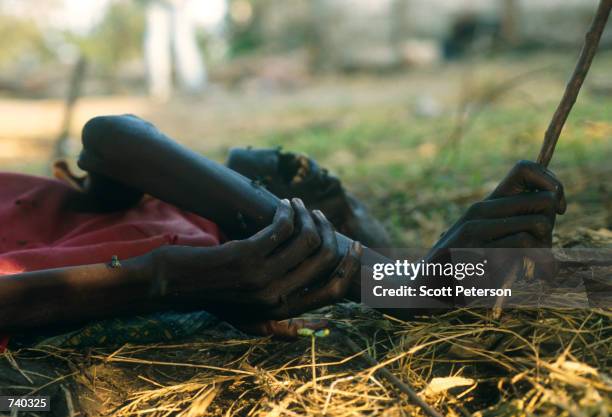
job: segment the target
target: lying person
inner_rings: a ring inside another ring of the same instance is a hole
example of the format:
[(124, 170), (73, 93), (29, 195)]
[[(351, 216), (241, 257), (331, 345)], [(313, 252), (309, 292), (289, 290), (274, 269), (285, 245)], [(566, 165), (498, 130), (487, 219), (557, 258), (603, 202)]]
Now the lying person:
[[(233, 153), (228, 165), (252, 179), (256, 189), (261, 181), (281, 198), (302, 197), (282, 200), (271, 223), (260, 230), (249, 223), (252, 216), (233, 213), (228, 206), (227, 182), (215, 163), (175, 143), (144, 120), (128, 115), (97, 117), (87, 123), (82, 133), (83, 149), (78, 164), (89, 175), (77, 179), (62, 164), (57, 167), (64, 181), (8, 173), (0, 174), (0, 220), (4, 226), (0, 236), (0, 334), (18, 333), (28, 330), (162, 310), (206, 310), (252, 333), (290, 336), (307, 323), (302, 320), (286, 320), (316, 308), (334, 303), (343, 298), (359, 299), (361, 246), (355, 242), (342, 252), (333, 227), (369, 246), (383, 246), (387, 239), (379, 225), (366, 216), (360, 204), (344, 192), (339, 182), (306, 158), (274, 151), (243, 150)], [(550, 247), (555, 215), (564, 213), (566, 206), (562, 185), (551, 172), (533, 162), (519, 162), (488, 198), (473, 205), (442, 237), (435, 248), (486, 247)]]

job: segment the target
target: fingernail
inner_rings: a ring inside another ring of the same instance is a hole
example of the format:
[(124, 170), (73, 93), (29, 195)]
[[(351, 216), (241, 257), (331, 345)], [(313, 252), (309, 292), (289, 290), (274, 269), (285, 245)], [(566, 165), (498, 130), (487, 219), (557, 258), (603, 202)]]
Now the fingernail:
[(567, 204), (565, 200), (561, 200), (559, 204), (558, 212), (559, 214), (563, 214), (566, 212), (567, 208)]

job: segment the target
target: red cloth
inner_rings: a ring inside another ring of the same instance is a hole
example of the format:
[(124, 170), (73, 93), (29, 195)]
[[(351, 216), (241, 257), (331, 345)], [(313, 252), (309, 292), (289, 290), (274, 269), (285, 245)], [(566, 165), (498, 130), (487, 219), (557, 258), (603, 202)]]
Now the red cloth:
[(0, 353), (4, 352), (8, 344), (9, 339), (8, 336), (0, 336)]
[[(44, 269), (107, 262), (115, 255), (121, 260), (141, 255), (163, 245), (213, 246), (220, 243), (220, 232), (216, 224), (156, 199), (150, 198), (144, 199), (137, 206), (124, 211), (109, 213), (77, 213), (66, 208), (69, 198), (77, 191), (59, 180), (11, 173), (0, 173), (0, 276), (4, 275)], [(0, 334), (0, 353), (8, 340)]]

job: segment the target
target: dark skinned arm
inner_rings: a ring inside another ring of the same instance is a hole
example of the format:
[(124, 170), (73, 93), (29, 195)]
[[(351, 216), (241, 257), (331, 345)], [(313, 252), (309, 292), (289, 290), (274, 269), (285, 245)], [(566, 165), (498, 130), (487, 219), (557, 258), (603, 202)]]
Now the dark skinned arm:
[[(267, 223), (279, 201), (275, 196), (233, 171), (178, 144), (161, 133), (152, 125), (133, 116), (106, 116), (93, 119), (84, 127), (83, 138), (84, 151), (79, 162), (82, 168), (102, 174), (217, 222), (226, 233), (235, 238), (254, 232)], [(434, 247), (433, 253), (445, 248), (476, 247), (549, 247), (556, 214), (562, 214), (566, 207), (562, 185), (551, 172), (533, 162), (521, 161), (513, 168), (489, 197), (473, 205), (449, 230)], [(347, 294), (353, 300), (360, 300), (360, 274), (355, 274)], [(375, 262), (385, 261), (377, 253), (365, 248), (361, 264), (366, 267)], [(340, 253), (344, 252), (352, 241), (336, 233)], [(409, 309), (392, 314), (403, 316), (412, 314)], [(128, 169), (141, 164), (147, 169)]]
[[(341, 253), (332, 226), (321, 212), (308, 212), (300, 200), (281, 202), (272, 196), (276, 204), (272, 216), (257, 233), (234, 217), (225, 216), (224, 206), (215, 202), (225, 196), (223, 176), (211, 179), (199, 169), (217, 174), (216, 164), (188, 151), (159, 134), (151, 135), (152, 126), (134, 117), (95, 119), (84, 128), (84, 149), (80, 164), (94, 181), (86, 188), (85, 201), (89, 203), (99, 199), (104, 210), (122, 205), (106, 204), (105, 199), (113, 199), (114, 185), (129, 198), (122, 198), (123, 202), (135, 201), (146, 192), (191, 211), (218, 221), (230, 237), (250, 237), (229, 242), (214, 248), (164, 246), (144, 257), (120, 262), (127, 266), (117, 271), (98, 265), (26, 273), (0, 279), (0, 297), (6, 301), (0, 308), (0, 332), (15, 329), (35, 328), (49, 324), (62, 325), (124, 314), (131, 314), (164, 309), (206, 309), (255, 332), (279, 330), (276, 321), (296, 316), (306, 311), (337, 301), (344, 295), (352, 277), (358, 271), (360, 246), (354, 243)], [(98, 139), (94, 134), (101, 120), (120, 130), (111, 132), (118, 141)], [(251, 187), (247, 180), (236, 174), (236, 179)], [(168, 166), (167, 178), (158, 172)], [(126, 122), (130, 132), (122, 131)], [(31, 311), (28, 315), (20, 315), (23, 310)], [(283, 330), (296, 331), (298, 326)], [(206, 180), (204, 188), (198, 179)], [(266, 191), (254, 189), (258, 194)]]
[(216, 222), (229, 238), (237, 239), (249, 236), (271, 222), (279, 202), (278, 198), (239, 174), (179, 144), (166, 136), (149, 123), (134, 116), (103, 116), (92, 119), (84, 127), (82, 137), (83, 149), (78, 162), (80, 167), (91, 174), (118, 182), (131, 189), (140, 190), (162, 200)]
[(150, 291), (153, 265), (152, 254), (122, 261), (119, 269), (106, 264), (96, 264), (38, 271), (0, 277), (0, 333), (20, 332), (49, 325), (75, 324), (89, 320), (125, 314), (152, 311), (162, 306), (162, 300)]
[[(277, 198), (240, 175), (177, 144), (159, 132), (150, 124), (132, 116), (111, 116), (92, 119), (86, 126), (83, 135), (84, 150), (79, 163), (91, 175), (120, 184), (126, 189), (146, 192), (180, 207), (216, 221), (231, 238), (240, 238), (249, 235), (270, 222), (279, 203)], [(148, 271), (165, 271), (163, 282), (183, 283), (173, 302), (188, 306), (195, 305), (230, 316), (244, 316), (244, 312), (253, 311), (253, 318), (280, 318), (289, 317), (318, 306), (332, 303), (346, 294), (357, 301), (360, 297), (360, 282), (357, 265), (359, 249), (351, 246), (350, 240), (340, 235), (320, 231), (326, 221), (315, 220), (317, 233), (312, 234), (313, 228), (303, 215), (296, 220), (298, 235), (292, 238), (302, 247), (310, 240), (318, 244), (300, 253), (319, 254), (309, 267), (304, 267), (294, 278), (300, 283), (280, 290), (276, 282), (286, 275), (291, 264), (286, 258), (278, 259), (282, 267), (271, 268), (272, 262), (259, 264), (250, 262), (246, 268), (234, 268), (240, 259), (262, 259), (262, 254), (253, 249), (259, 245), (230, 243), (225, 245), (225, 257), (214, 257), (227, 260), (225, 275), (209, 271), (205, 255), (211, 248), (165, 248), (155, 253), (153, 267), (147, 266)], [(450, 247), (483, 247), (504, 245), (508, 247), (548, 246), (555, 215), (565, 210), (562, 186), (551, 174), (533, 163), (523, 162), (517, 165), (488, 199), (473, 206), (443, 237), (435, 249)], [(219, 282), (233, 285), (245, 291), (231, 294), (224, 306), (210, 300), (206, 303), (206, 294), (214, 294)], [(132, 304), (130, 313), (173, 304), (165, 299)], [(348, 253), (337, 270), (344, 272), (341, 277), (327, 281), (332, 263), (337, 265), (342, 253)], [(362, 262), (365, 266), (382, 259), (374, 251), (365, 251)], [(218, 282), (198, 282), (193, 276), (206, 276), (207, 270)], [(411, 317), (413, 310), (384, 311), (400, 317)], [(251, 271), (260, 271), (260, 276), (240, 285), (241, 277), (252, 275)], [(139, 289), (139, 294), (150, 293), (150, 282)], [(313, 285), (318, 291), (305, 293), (303, 289)], [(257, 294), (258, 298), (249, 300), (246, 293)], [(138, 280), (139, 272), (134, 276), (126, 281)], [(191, 291), (201, 283), (200, 291)], [(113, 306), (108, 305), (106, 311), (113, 311)]]
[[(205, 309), (255, 333), (273, 332), (282, 336), (293, 336), (301, 323), (281, 327), (273, 321), (294, 317), (308, 310), (335, 302), (345, 293), (351, 277), (359, 267), (359, 247), (355, 244), (344, 257), (338, 253), (333, 228), (321, 212), (309, 213), (300, 200), (282, 200), (271, 224), (247, 239), (232, 241), (213, 247), (168, 246), (160, 248), (142, 256), (121, 261), (119, 265), (99, 264), (32, 272), (0, 277), (0, 333), (33, 329), (49, 325), (78, 324), (89, 320), (168, 309), (183, 310)], [(311, 288), (304, 294), (303, 288)]]

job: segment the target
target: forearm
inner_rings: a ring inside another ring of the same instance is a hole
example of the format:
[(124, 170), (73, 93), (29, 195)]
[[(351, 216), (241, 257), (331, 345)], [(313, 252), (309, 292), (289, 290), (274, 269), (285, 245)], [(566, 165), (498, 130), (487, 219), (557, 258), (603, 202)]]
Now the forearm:
[(237, 173), (182, 146), (168, 138), (152, 126), (148, 126), (143, 123), (131, 123), (129, 118), (98, 117), (88, 122), (83, 131), (83, 150), (79, 163), (82, 168), (90, 172), (98, 173), (216, 222), (229, 237), (236, 238), (248, 236), (271, 222), (279, 201), (276, 197), (261, 187), (253, 186), (249, 180)]
[[(406, 298), (403, 308), (378, 306), (374, 308), (384, 314), (403, 320), (413, 319), (417, 315), (424, 315), (439, 314), (461, 306), (461, 301), (451, 297), (442, 297), (438, 298), (419, 296)], [(355, 302), (367, 302), (368, 296), (364, 291), (371, 291), (374, 274), (372, 269), (375, 264), (382, 264), (395, 263), (395, 261), (375, 251), (368, 250), (363, 253), (361, 261), (362, 267), (360, 271), (352, 277), (350, 286), (346, 297)], [(455, 279), (446, 277), (429, 277), (419, 274), (415, 279), (408, 279), (404, 276), (387, 276), (384, 281), (377, 281), (383, 284), (385, 288), (409, 287), (416, 292), (420, 286), (426, 285), (430, 288), (441, 288), (455, 285)], [(447, 262), (446, 258), (435, 257), (434, 253), (430, 252), (425, 258), (424, 262), (438, 262), (443, 263)], [(443, 256), (444, 252), (440, 252), (437, 256)]]
[[(111, 116), (95, 118), (88, 122), (83, 131), (83, 152), (79, 161), (80, 168), (102, 174), (168, 202), (216, 222), (228, 237), (235, 239), (249, 236), (270, 223), (279, 204), (279, 198), (239, 174), (182, 146), (165, 136), (151, 125), (146, 125), (142, 120)], [(387, 260), (368, 248), (363, 249), (362, 265), (367, 267), (380, 258)], [(355, 276), (348, 294), (352, 300), (359, 300), (361, 293), (360, 276)], [(340, 252), (346, 253), (352, 241), (341, 234), (336, 235)]]
[(96, 264), (30, 272), (0, 277), (0, 333), (18, 332), (50, 325), (63, 325), (80, 323), (90, 320), (125, 314), (141, 313), (161, 308), (165, 302), (157, 290), (151, 253), (142, 256), (121, 261), (121, 265)]

